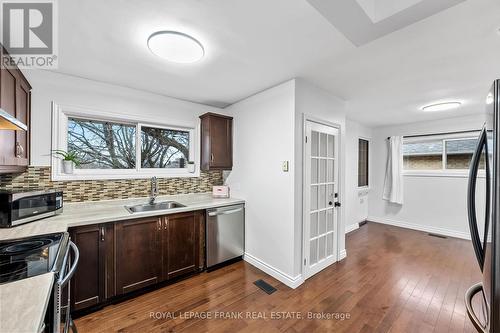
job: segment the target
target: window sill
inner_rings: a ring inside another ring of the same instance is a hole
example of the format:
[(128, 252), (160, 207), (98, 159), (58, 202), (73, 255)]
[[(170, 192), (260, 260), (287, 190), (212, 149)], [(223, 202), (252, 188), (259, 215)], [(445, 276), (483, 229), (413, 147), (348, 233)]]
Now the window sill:
[[(468, 178), (469, 174), (468, 170), (452, 171), (442, 171), (438, 170), (428, 171), (423, 171), (404, 171), (402, 176), (409, 177), (432, 177), (455, 178)], [(485, 172), (481, 170), (478, 174), (478, 178), (485, 178)]]
[(52, 181), (73, 181), (96, 180), (119, 180), (148, 179), (154, 176), (161, 178), (196, 178), (200, 177), (200, 172), (198, 169), (196, 172), (192, 173), (185, 172), (181, 173), (150, 171), (138, 173), (130, 173), (116, 172), (111, 174), (101, 173), (84, 174), (84, 173), (65, 174), (61, 173), (59, 174), (53, 173), (51, 177)]

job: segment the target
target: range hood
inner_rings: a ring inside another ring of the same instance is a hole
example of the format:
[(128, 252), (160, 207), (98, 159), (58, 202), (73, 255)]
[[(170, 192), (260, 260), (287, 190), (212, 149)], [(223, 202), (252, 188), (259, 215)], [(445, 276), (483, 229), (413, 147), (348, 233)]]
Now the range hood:
[(20, 130), (27, 131), (27, 125), (26, 125), (8, 113), (2, 109), (0, 107), (0, 130), (6, 129), (7, 130)]

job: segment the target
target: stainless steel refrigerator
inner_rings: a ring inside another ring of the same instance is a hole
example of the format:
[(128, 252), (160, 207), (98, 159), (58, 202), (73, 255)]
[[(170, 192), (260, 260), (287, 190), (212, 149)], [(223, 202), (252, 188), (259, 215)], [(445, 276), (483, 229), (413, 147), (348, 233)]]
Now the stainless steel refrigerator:
[[(479, 268), (482, 273), (482, 281), (474, 285), (466, 292), (465, 299), (468, 315), (473, 324), (479, 332), (500, 332), (500, 163), (499, 145), (500, 141), (499, 131), (500, 127), (499, 113), (500, 109), (500, 80), (496, 80), (493, 84), (486, 100), (487, 121), (480, 134), (477, 147), (472, 159), (469, 172), (469, 181), (467, 199), (469, 225), (474, 252), (476, 256)], [(485, 183), (485, 193), (480, 195), (485, 197), (485, 214), (479, 218), (476, 213), (476, 186), (479, 172), (484, 173)]]

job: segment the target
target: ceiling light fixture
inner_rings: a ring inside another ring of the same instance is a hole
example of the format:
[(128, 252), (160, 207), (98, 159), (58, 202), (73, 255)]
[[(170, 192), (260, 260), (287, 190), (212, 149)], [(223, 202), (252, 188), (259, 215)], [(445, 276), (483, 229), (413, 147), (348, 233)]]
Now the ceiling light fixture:
[(446, 102), (433, 104), (422, 107), (422, 111), (427, 112), (433, 112), (444, 111), (454, 109), (459, 107), (463, 104), (460, 102), (455, 102)]
[(186, 34), (175, 31), (159, 31), (154, 33), (148, 38), (147, 43), (148, 47), (152, 53), (171, 62), (183, 64), (193, 63), (202, 59), (205, 54), (204, 46), (196, 39)]

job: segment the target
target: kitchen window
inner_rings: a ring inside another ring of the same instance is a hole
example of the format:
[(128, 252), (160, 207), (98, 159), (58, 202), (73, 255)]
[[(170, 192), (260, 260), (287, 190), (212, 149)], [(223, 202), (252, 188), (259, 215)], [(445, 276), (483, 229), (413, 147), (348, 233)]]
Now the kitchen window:
[[(61, 160), (56, 156), (52, 156), (52, 180), (119, 179), (146, 178), (154, 176), (169, 177), (194, 177), (199, 176), (198, 144), (198, 124), (193, 124), (183, 127), (156, 123), (148, 119), (79, 109), (74, 107), (61, 106), (54, 104), (53, 109), (53, 150), (63, 150), (76, 155), (80, 163), (75, 169), (73, 174), (64, 174)], [(195, 173), (188, 171), (188, 162), (195, 162)]]
[(369, 187), (369, 141), (365, 139), (359, 139), (358, 142), (358, 187)]
[[(403, 145), (403, 162), (405, 174), (426, 173), (430, 174), (434, 171), (443, 174), (459, 174), (466, 175), (474, 152), (477, 144), (477, 139), (480, 132), (473, 131), (466, 133), (442, 135), (433, 135), (405, 138)], [(485, 169), (485, 160), (483, 156), (480, 163), (480, 169)]]

